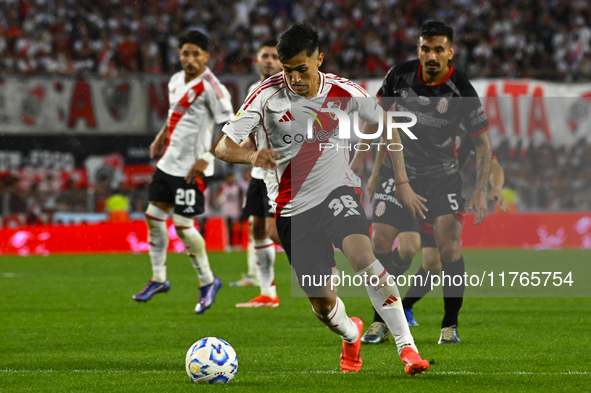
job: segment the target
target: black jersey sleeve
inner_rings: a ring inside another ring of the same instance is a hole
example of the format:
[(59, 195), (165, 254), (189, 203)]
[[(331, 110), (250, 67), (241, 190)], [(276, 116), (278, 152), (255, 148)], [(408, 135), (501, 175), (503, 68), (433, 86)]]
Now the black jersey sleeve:
[(376, 95), (379, 101), (381, 106), (386, 110), (390, 109), (393, 104), (395, 103), (394, 86), (396, 74), (396, 66), (392, 66), (384, 78), (381, 86)]
[(461, 89), (462, 97), (462, 124), (467, 132), (472, 137), (479, 135), (487, 130), (489, 126), (489, 123), (481, 102), (474, 88), (468, 80), (467, 79)]

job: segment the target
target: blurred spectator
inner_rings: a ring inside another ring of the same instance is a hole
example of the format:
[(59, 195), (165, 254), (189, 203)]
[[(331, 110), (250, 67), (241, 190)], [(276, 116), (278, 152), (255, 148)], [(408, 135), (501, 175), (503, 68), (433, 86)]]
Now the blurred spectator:
[(0, 1), (0, 68), (5, 73), (35, 73), (64, 74), (89, 71), (108, 78), (131, 73), (169, 73), (178, 67), (176, 35), (189, 28), (197, 28), (209, 34), (212, 40), (211, 66), (215, 73), (250, 73), (253, 54), (262, 40), (278, 36), (293, 22), (308, 21), (319, 29), (322, 49), (327, 55), (323, 69), (351, 78), (380, 76), (393, 64), (415, 56), (417, 32), (420, 24), (429, 19), (444, 20), (456, 29), (454, 66), (466, 70), (470, 76), (488, 76), (533, 77), (557, 80), (577, 80), (590, 77), (591, 32), (589, 2), (584, 0), (547, 1), (543, 0), (424, 0), (420, 1), (378, 0), (358, 4), (350, 1), (322, 1), (249, 0), (212, 2), (203, 0), (187, 1), (126, 0), (104, 1), (43, 0), (39, 1)]

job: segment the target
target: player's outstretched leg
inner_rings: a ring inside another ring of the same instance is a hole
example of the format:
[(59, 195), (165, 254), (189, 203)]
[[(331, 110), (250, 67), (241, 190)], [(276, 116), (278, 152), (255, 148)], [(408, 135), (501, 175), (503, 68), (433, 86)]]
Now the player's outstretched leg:
[(153, 272), (153, 276), (144, 289), (133, 296), (134, 300), (140, 302), (147, 302), (155, 295), (159, 293), (166, 293), (170, 288), (170, 284), (167, 279), (166, 270), (166, 257), (168, 242), (168, 236), (166, 224), (168, 213), (153, 204), (149, 204), (146, 213), (146, 220), (148, 227), (149, 253)]
[[(380, 314), (390, 330), (396, 342), (399, 354), (405, 366), (406, 373), (410, 376), (429, 370), (429, 362), (421, 358), (415, 345), (403, 312), (400, 296), (393, 277), (389, 275), (381, 263), (376, 259), (371, 250), (371, 244), (369, 238), (364, 235), (354, 234), (346, 237), (343, 242), (343, 250), (357, 274), (364, 278), (367, 292), (374, 307)], [(375, 259), (369, 264), (368, 259)]]
[[(462, 306), (465, 286), (463, 279), (465, 271), (465, 267), (463, 258), (461, 254), (460, 241), (462, 224), (456, 215), (448, 214), (436, 218), (434, 224), (434, 232), (441, 260), (442, 268), (442, 285), (444, 300), (444, 305), (445, 313), (442, 322), (442, 329), (439, 344), (456, 344), (460, 342), (457, 330), (459, 312)], [(454, 285), (454, 277), (461, 276), (462, 278), (460, 285)]]
[(360, 354), (361, 344), (360, 340), (363, 329), (363, 322), (357, 317), (348, 317), (345, 306), (341, 299), (334, 296), (334, 292), (325, 287), (312, 296), (329, 295), (324, 297), (310, 297), (313, 311), (317, 318), (327, 326), (333, 332), (341, 336), (343, 341), (340, 359), (340, 367), (342, 372), (356, 372), (360, 370), (362, 365), (362, 359)]
[(200, 298), (195, 309), (196, 314), (204, 313), (213, 303), (218, 292), (222, 286), (221, 280), (213, 275), (209, 263), (204, 240), (199, 231), (195, 228), (193, 219), (176, 214), (174, 214), (173, 219), (176, 231), (179, 237), (183, 242), (187, 250), (187, 254), (193, 265), (197, 273), (199, 280), (199, 290)]
[(248, 271), (246, 275), (243, 274), (243, 276), (240, 280), (229, 283), (231, 287), (241, 287), (258, 286), (259, 284), (257, 273), (257, 257), (255, 247), (255, 241), (253, 233), (253, 218), (251, 215), (250, 221), (249, 240), (247, 249), (247, 253)]
[(255, 248), (257, 259), (257, 275), (259, 278), (260, 287), (261, 291), (260, 295), (245, 303), (240, 303), (236, 305), (239, 308), (268, 307), (274, 308), (279, 306), (279, 299), (277, 295), (274, 279), (275, 245), (271, 239), (267, 238), (260, 240), (255, 240)]

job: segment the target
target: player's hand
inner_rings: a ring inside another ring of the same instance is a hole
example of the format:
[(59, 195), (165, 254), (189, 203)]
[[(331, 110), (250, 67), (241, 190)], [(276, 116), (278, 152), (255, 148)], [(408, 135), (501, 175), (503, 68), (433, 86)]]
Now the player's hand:
[(364, 162), (363, 157), (362, 157), (356, 155), (353, 159), (350, 165), (351, 170), (356, 174), (359, 176), (361, 175), (364, 169)]
[(490, 194), (489, 196), (489, 200), (494, 203), (500, 207), (501, 211), (506, 212), (510, 210), (508, 205), (506, 203), (502, 194), (500, 190), (495, 190), (493, 189)]
[(151, 143), (150, 148), (150, 158), (154, 158), (161, 155), (163, 152), (165, 144), (165, 138), (158, 138), (158, 137)]
[(469, 210), (474, 209), (476, 214), (475, 221), (475, 226), (477, 226), (482, 222), (483, 222), (486, 217), (488, 209), (486, 198), (486, 194), (480, 191), (476, 191), (474, 195), (470, 201), (467, 208)]
[(426, 219), (424, 212), (427, 212), (428, 210), (424, 204), (427, 200), (421, 196), (417, 195), (408, 183), (406, 183), (396, 186), (396, 197), (399, 202), (404, 206), (410, 210), (413, 219), (418, 215), (421, 219)]
[(370, 203), (373, 202), (374, 195), (376, 191), (378, 183), (378, 176), (376, 175), (371, 175), (368, 181), (368, 186), (367, 184)]
[(266, 148), (257, 151), (252, 155), (251, 162), (253, 166), (261, 167), (267, 169), (275, 169), (278, 165), (275, 159), (280, 157), (279, 153)]
[(256, 149), (255, 145), (250, 139), (246, 139), (240, 144), (240, 148), (241, 147), (248, 150), (255, 151)]
[(195, 183), (196, 179), (201, 176), (203, 176), (203, 174), (207, 168), (208, 164), (205, 160), (201, 159), (194, 163), (192, 167), (188, 173), (185, 177), (187, 184), (191, 184)]

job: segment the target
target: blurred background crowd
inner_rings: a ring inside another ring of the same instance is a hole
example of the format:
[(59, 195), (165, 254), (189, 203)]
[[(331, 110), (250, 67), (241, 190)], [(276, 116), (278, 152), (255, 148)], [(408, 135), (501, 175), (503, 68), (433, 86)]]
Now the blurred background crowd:
[[(348, 0), (320, 1), (259, 0), (217, 1), (189, 0), (2, 0), (0, 4), (0, 75), (64, 75), (115, 78), (143, 74), (170, 74), (179, 69), (176, 36), (188, 28), (198, 28), (211, 36), (211, 58), (209, 65), (215, 74), (246, 74), (255, 77), (254, 56), (261, 41), (277, 36), (293, 22), (308, 21), (316, 26), (321, 35), (321, 48), (326, 55), (323, 70), (350, 78), (382, 78), (392, 65), (415, 57), (418, 28), (424, 20), (436, 18), (454, 26), (456, 54), (453, 60), (454, 67), (465, 70), (470, 78), (531, 78), (567, 82), (589, 82), (591, 78), (591, 8), (588, 0), (376, 0), (363, 2)], [(591, 150), (584, 140), (571, 149), (547, 145), (538, 147), (526, 146), (510, 149), (506, 144), (499, 147), (498, 158), (505, 171), (508, 194), (518, 210), (591, 210)], [(105, 202), (111, 195), (123, 195), (129, 201), (129, 211), (142, 212), (146, 209), (147, 184), (114, 190), (105, 184), (94, 187), (79, 187), (73, 182), (59, 182), (49, 172), (44, 181), (25, 187), (13, 173), (0, 176), (0, 214), (26, 214), (28, 222), (34, 223), (40, 213), (71, 212), (100, 212), (105, 210)], [(237, 219), (250, 174), (243, 166), (225, 167), (207, 191), (207, 214), (218, 214)], [(473, 192), (475, 176), (474, 159), (464, 167), (465, 197)]]
[(260, 42), (277, 36), (293, 22), (308, 21), (317, 27), (321, 35), (321, 47), (326, 56), (325, 69), (344, 77), (382, 77), (392, 64), (415, 57), (418, 28), (423, 21), (434, 18), (445, 21), (454, 27), (456, 52), (453, 65), (467, 71), (470, 77), (524, 77), (567, 81), (591, 79), (591, 50), (590, 6), (588, 0), (376, 0), (363, 2), (348, 0), (323, 1), (317, 0), (240, 0), (236, 1), (172, 0), (3, 0), (0, 4), (0, 67), (4, 73), (66, 74), (91, 73), (106, 78), (134, 74), (139, 72), (152, 74), (169, 73), (177, 68), (176, 37), (187, 28), (197, 28), (210, 35), (212, 42), (210, 66), (215, 73), (251, 73), (254, 55)]

